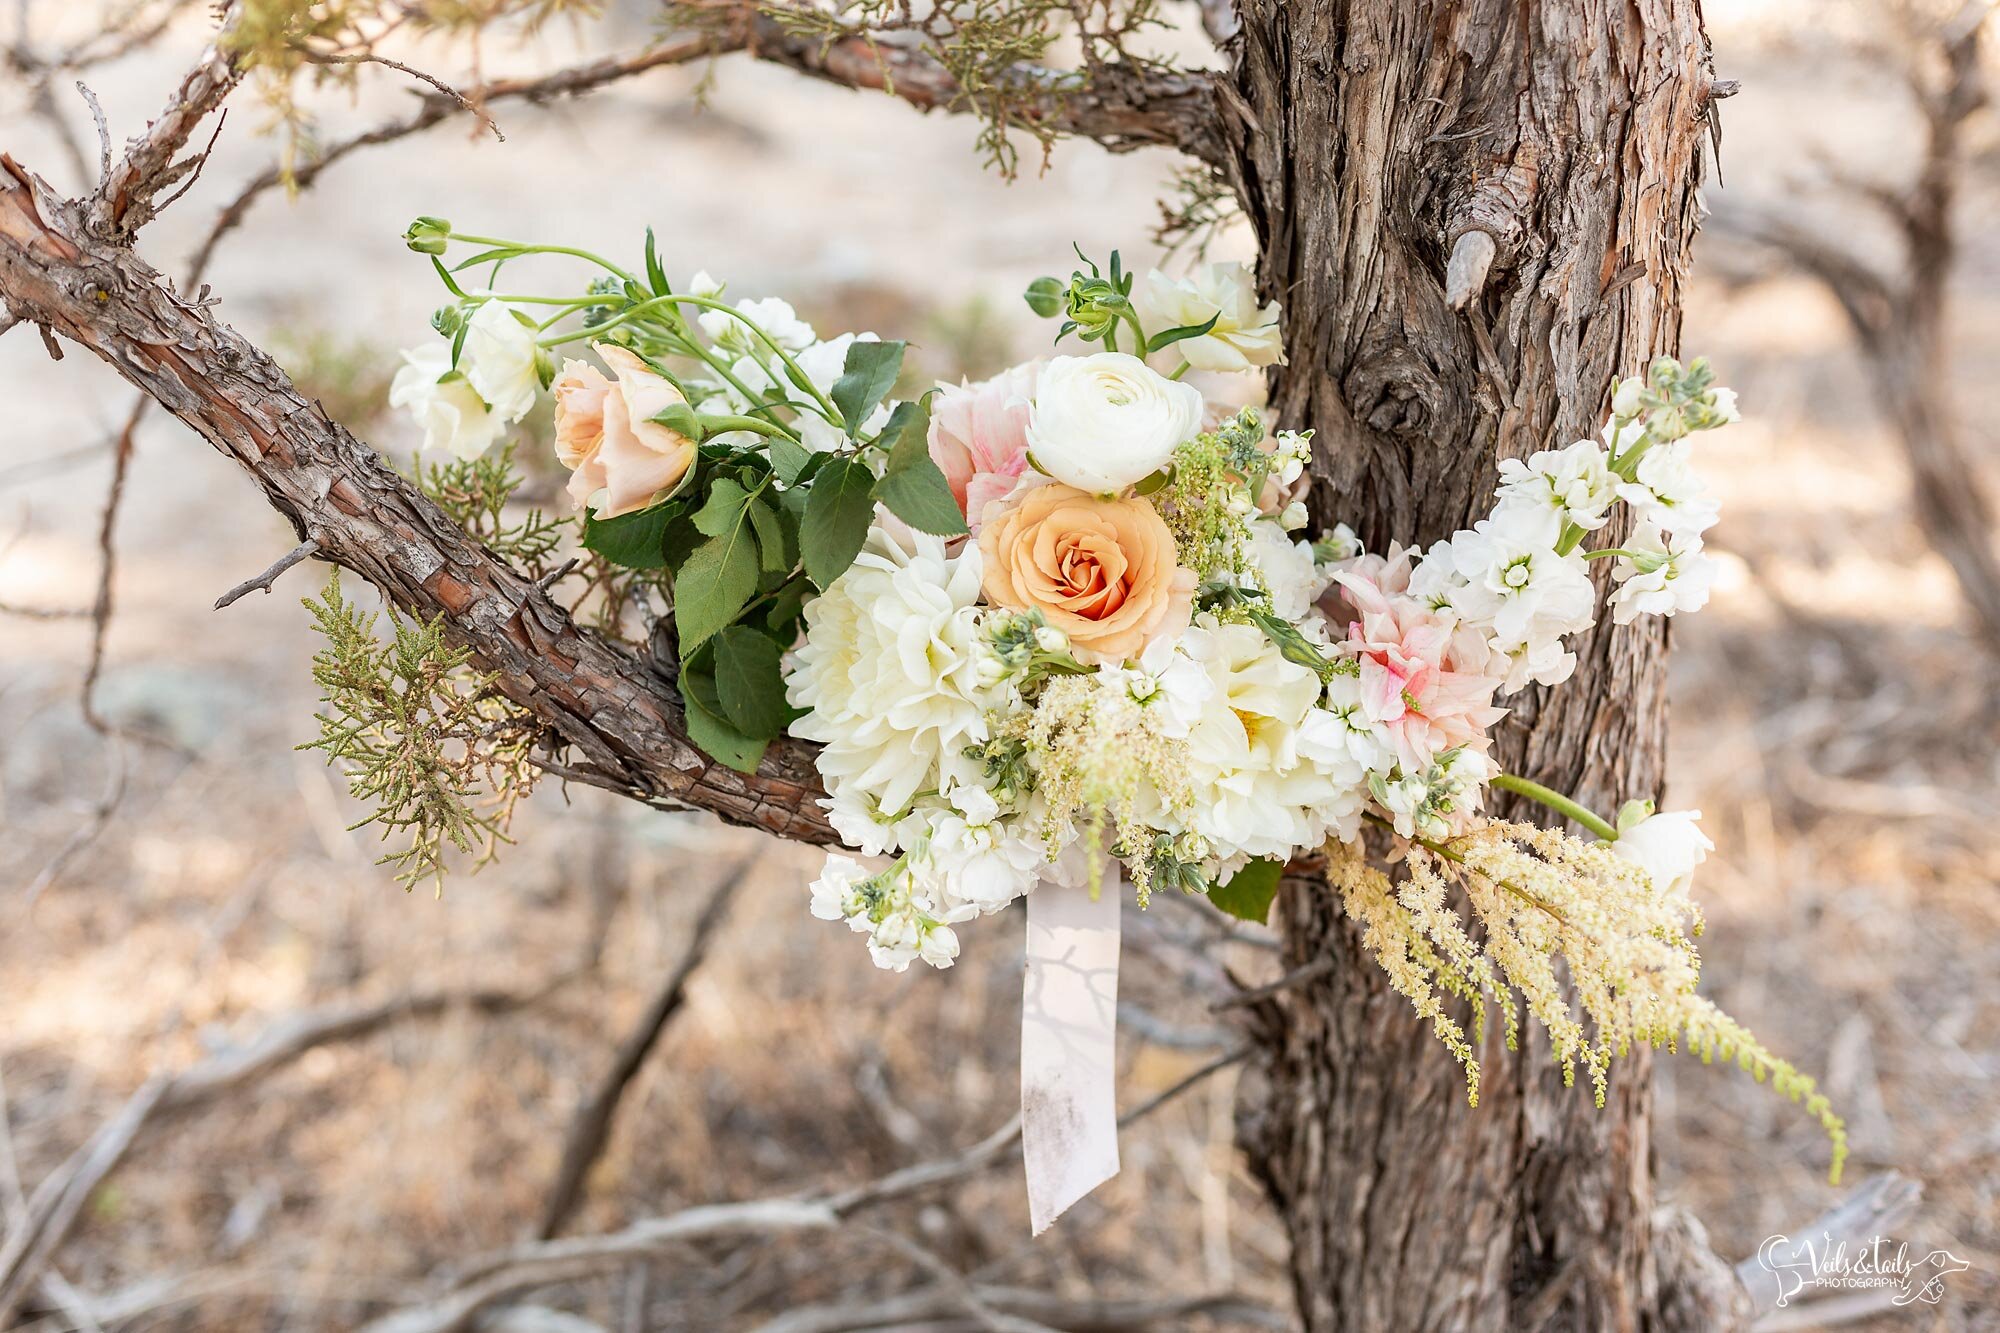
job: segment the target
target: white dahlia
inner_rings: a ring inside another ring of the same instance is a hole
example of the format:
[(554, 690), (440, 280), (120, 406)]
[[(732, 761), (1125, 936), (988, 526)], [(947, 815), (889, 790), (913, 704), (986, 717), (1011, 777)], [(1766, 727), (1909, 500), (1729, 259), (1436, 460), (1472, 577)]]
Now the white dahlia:
[(981, 557), (974, 543), (949, 556), (941, 539), (917, 532), (899, 540), (877, 525), (851, 568), (805, 608), (806, 633), (787, 670), (787, 699), (808, 713), (790, 727), (793, 735), (825, 745), (817, 764), (830, 793), (848, 809), (872, 808), (872, 817), (885, 823), (902, 814), (920, 791), (944, 792), (974, 774), (964, 748), (987, 740), (985, 713), (996, 696), (992, 685), (982, 684), (979, 670)]

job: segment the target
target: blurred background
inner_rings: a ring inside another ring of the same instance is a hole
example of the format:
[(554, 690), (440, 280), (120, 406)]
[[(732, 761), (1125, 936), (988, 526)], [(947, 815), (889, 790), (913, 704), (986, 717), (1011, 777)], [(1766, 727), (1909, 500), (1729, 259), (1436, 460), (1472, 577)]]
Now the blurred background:
[[(541, 1228), (569, 1129), (710, 915), (706, 955), (634, 1081), (563, 1230), (586, 1235), (691, 1205), (858, 1181), (971, 1144), (1005, 1120), (1015, 1094), (1020, 926), (1003, 917), (968, 928), (956, 970), (880, 974), (855, 939), (803, 910), (817, 853), (546, 782), (494, 866), (411, 895), (396, 887), (339, 776), (292, 747), (313, 737), (311, 564), (220, 613), (210, 603), (295, 542), (236, 469), (159, 414), (135, 431), (95, 705), (122, 742), (93, 729), (82, 710), (107, 482), (132, 395), (86, 353), (51, 362), (28, 329), (0, 340), (0, 1207), (5, 1219), (152, 1075), (185, 1069), (302, 1011), (440, 992), (486, 994), (331, 1044), (151, 1126), (97, 1189), (29, 1309), (38, 1328), (348, 1329), (436, 1286), (440, 1270)], [(2000, 350), (2000, 138), (1990, 111), (1955, 122), (1958, 244), (1940, 259), (1880, 186), (1917, 180), (1932, 127), (1899, 71), (1948, 86), (1949, 64), (1866, 2), (1709, 0), (1725, 133), (1683, 339), (1740, 391), (1746, 422), (1698, 443), (1725, 516), (1711, 538), (1727, 569), (1708, 611), (1674, 625), (1672, 806), (1701, 808), (1719, 850), (1700, 875), (1709, 993), (1825, 1085), (1850, 1122), (1850, 1182), (1892, 1168), (1922, 1183), (1923, 1204), (1897, 1234), (1970, 1261), (1935, 1306), (1878, 1318), (1876, 1328), (2000, 1329), (2000, 758), (2000, 631), (1984, 628), (1952, 559), (1976, 576), (1981, 531), (1938, 534), (1936, 438), (1953, 440), (1967, 467), (1944, 495), (1991, 487), (2000, 426), (1982, 406)], [(706, 268), (739, 296), (786, 295), (825, 333), (853, 327), (912, 338), (928, 375), (988, 374), (1046, 338), (1016, 294), (1080, 245), (1145, 261), (1176, 161), (1070, 143), (1008, 184), (976, 159), (974, 127), (739, 60), (648, 74), (574, 103), (495, 107), (505, 143), (463, 118), (334, 166), (296, 202), (268, 193), (206, 273), (226, 319), (280, 357), (337, 418), (393, 454), (414, 442), (383, 402), (397, 347), (421, 342), (440, 289), (398, 236), (413, 215), (635, 257), (649, 223), (675, 279)], [(1236, 1304), (1162, 1327), (1288, 1327), (1283, 1235), (1233, 1156), (1229, 1070), (1127, 1131), (1124, 1172), (1033, 1245), (1015, 1167), (877, 1216), (982, 1283), (1105, 1297), (1233, 1292)], [(843, 1309), (917, 1284), (923, 1263), (866, 1229), (782, 1243), (717, 1242), (527, 1299), (507, 1328), (834, 1328)], [(1816, 1128), (1734, 1072), (1659, 1061), (1659, 1189), (1698, 1215), (1732, 1261), (1836, 1202)], [(1195, 905), (1157, 906), (1125, 968), (1121, 1096), (1130, 1105), (1200, 1068), (1235, 1041), (1179, 981), (1184, 948), (1205, 945), (1250, 976), (1273, 967), (1260, 940), (1215, 944), (1222, 928)], [(278, 150), (243, 96), (192, 194), (146, 231), (142, 252), (176, 273), (226, 200)], [(87, 73), (118, 142), (160, 106), (206, 31), (191, 11), (151, 43)], [(651, 19), (639, 5), (479, 48), (486, 74), (538, 71), (644, 41)], [(83, 185), (18, 60), (0, 84), (0, 147), (69, 191)], [(407, 83), (371, 69), (358, 89), (313, 97), (314, 133), (329, 142), (408, 109)], [(14, 51), (57, 52), (98, 25), (97, 4), (25, 2), (4, 17)], [(1910, 367), (1931, 289), (1945, 296), (1936, 380)], [(449, 78), (468, 71), (471, 53), (439, 42), (406, 57)], [(91, 146), (89, 110), (61, 78), (54, 112)], [(1813, 256), (1812, 237), (1837, 239), (1866, 271)], [(1912, 441), (1908, 382), (1933, 414)], [(1225, 230), (1210, 253), (1243, 258), (1248, 238)], [(529, 448), (530, 491), (556, 488)]]

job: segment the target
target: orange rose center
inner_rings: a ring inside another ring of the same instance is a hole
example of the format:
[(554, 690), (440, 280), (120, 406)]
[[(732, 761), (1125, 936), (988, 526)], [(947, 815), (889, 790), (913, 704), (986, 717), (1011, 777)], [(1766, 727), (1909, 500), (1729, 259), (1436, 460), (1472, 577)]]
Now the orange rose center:
[(1101, 620), (1115, 613), (1125, 602), (1129, 591), (1128, 562), (1111, 529), (1094, 520), (1092, 514), (1075, 514), (1076, 526), (1054, 523), (1044, 524), (1039, 531), (1033, 567), (1038, 598), (1089, 620)]

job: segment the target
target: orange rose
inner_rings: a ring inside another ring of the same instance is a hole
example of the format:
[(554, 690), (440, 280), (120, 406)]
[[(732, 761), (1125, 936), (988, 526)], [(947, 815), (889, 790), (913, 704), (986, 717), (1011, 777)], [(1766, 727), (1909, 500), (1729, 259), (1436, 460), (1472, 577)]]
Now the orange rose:
[(590, 507), (599, 521), (648, 507), (659, 494), (679, 482), (697, 456), (694, 441), (649, 418), (685, 400), (675, 386), (626, 348), (599, 343), (593, 347), (617, 375), (614, 382), (586, 363), (569, 360), (551, 387), (556, 403), (556, 452), (563, 465), (573, 470), (568, 492), (580, 508)]
[(1193, 573), (1178, 568), (1176, 544), (1164, 521), (1144, 498), (1104, 499), (1055, 482), (1028, 490), (1013, 507), (987, 521), (978, 538), (984, 562), (984, 593), (992, 603), (1019, 611), (1039, 610), (1048, 624), (1066, 634), (1078, 659), (1088, 662), (1115, 662), (1138, 656), (1156, 636), (1178, 633), (1189, 624), (1194, 586)]

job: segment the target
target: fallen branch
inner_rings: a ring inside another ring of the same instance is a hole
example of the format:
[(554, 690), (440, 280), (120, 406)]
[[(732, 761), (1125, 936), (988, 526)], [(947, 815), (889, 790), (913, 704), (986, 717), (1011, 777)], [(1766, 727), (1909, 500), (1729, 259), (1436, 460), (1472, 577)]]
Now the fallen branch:
[(725, 915), (733, 895), (757, 859), (754, 854), (739, 861), (726, 872), (704, 904), (684, 952), (647, 1009), (622, 1042), (611, 1067), (592, 1095), (579, 1106), (566, 1136), (560, 1164), (536, 1234), (541, 1240), (553, 1237), (570, 1217), (581, 1197), (584, 1181), (605, 1147), (621, 1100), (684, 999), (687, 981), (704, 960), (710, 944)]
[[(1110, 1333), (1178, 1326), (1199, 1315), (1226, 1326), (1289, 1329), (1292, 1323), (1278, 1313), (1229, 1293), (1181, 1297), (1109, 1299), (1067, 1297), (1048, 1291), (974, 1283), (969, 1288), (985, 1307), (1073, 1333)], [(959, 1295), (941, 1284), (873, 1301), (825, 1304), (798, 1308), (756, 1327), (755, 1333), (844, 1333), (848, 1330), (921, 1326), (926, 1329), (978, 1328), (977, 1322), (962, 1317), (963, 1303)]]
[(525, 990), (438, 991), (404, 995), (371, 1004), (339, 1006), (302, 1012), (277, 1021), (251, 1042), (219, 1052), (178, 1074), (151, 1077), (90, 1139), (44, 1179), (30, 1200), (26, 1217), (0, 1248), (0, 1327), (5, 1327), (77, 1223), (87, 1202), (123, 1160), (139, 1136), (168, 1115), (189, 1111), (257, 1079), (320, 1046), (363, 1038), (404, 1019), (432, 1016), (458, 1006), (498, 1014), (536, 1002), (559, 984), (561, 979)]
[[(835, 1231), (846, 1218), (877, 1206), (954, 1183), (1018, 1156), (1021, 1123), (1017, 1115), (993, 1134), (956, 1155), (908, 1167), (863, 1184), (813, 1196), (695, 1206), (663, 1217), (646, 1219), (606, 1235), (530, 1242), (486, 1257), (464, 1268), (447, 1292), (426, 1303), (391, 1314), (366, 1326), (365, 1333), (456, 1333), (487, 1308), (521, 1291), (617, 1272), (633, 1260), (653, 1256), (690, 1241)], [(1249, 1053), (1247, 1045), (1219, 1056), (1119, 1117), (1120, 1128), (1140, 1120)], [(964, 1301), (954, 1295), (954, 1310), (964, 1310)]]

